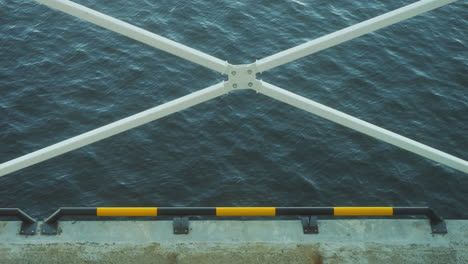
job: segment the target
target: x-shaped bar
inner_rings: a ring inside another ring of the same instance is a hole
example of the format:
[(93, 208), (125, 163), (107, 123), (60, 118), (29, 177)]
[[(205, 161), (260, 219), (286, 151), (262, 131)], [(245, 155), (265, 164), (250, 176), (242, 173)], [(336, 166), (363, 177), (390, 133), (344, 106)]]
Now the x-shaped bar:
[[(257, 72), (261, 72), (338, 44), (433, 9), (455, 1), (456, 0), (423, 0), (325, 36), (271, 56), (265, 58), (250, 66), (241, 66), (231, 65), (224, 61), (160, 36), (67, 0), (35, 0), (47, 5), (147, 44), (219, 72), (229, 75), (230, 81), (226, 83), (220, 83), (156, 107), (96, 129), (4, 163), (0, 165), (0, 177), (10, 173), (111, 136), (214, 98), (227, 93), (237, 87), (237, 81), (243, 81), (235, 76), (236, 66), (241, 72), (245, 67), (249, 81)], [(263, 94), (368, 135), (464, 172), (468, 174), (468, 162), (415, 141), (333, 109), (265, 82), (256, 80), (251, 82), (247, 81), (248, 86), (238, 88), (253, 89)], [(235, 70), (228, 74), (227, 70)]]
[(174, 41), (168, 39), (130, 24), (91, 9), (68, 0), (34, 0), (71, 15), (82, 19), (105, 28), (123, 35), (151, 46), (167, 52), (224, 74), (227, 68), (228, 64), (227, 62)]
[(73, 150), (90, 144), (128, 130), (190, 107), (220, 96), (228, 92), (223, 83), (219, 83), (209, 87), (171, 101), (139, 113), (120, 120), (66, 140), (9, 161), (4, 163), (0, 164), (0, 177), (10, 173), (35, 164)]
[(372, 124), (349, 115), (306, 98), (283, 89), (263, 81), (262, 82), (262, 88), (258, 92), (270, 97), (319, 116), (370, 136), (391, 144), (422, 156), (461, 171), (468, 173), (468, 162), (456, 157), (428, 146), (390, 131)]
[(422, 0), (376, 17), (343, 29), (294, 47), (264, 58), (256, 62), (259, 73), (312, 54), (366, 34), (407, 19), (442, 6), (456, 1), (458, 0)]

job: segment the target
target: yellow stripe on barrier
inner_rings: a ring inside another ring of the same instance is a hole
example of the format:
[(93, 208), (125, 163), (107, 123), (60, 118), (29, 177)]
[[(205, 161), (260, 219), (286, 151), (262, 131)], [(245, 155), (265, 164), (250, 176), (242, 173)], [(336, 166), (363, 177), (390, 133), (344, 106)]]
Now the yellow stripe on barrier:
[(157, 208), (155, 207), (101, 207), (103, 208), (99, 207), (97, 209), (97, 216), (157, 216)]
[(219, 216), (275, 216), (276, 214), (276, 208), (274, 207), (217, 207), (216, 210), (216, 215)]
[(334, 207), (334, 215), (337, 216), (376, 216), (389, 215), (393, 215), (393, 208), (391, 207)]

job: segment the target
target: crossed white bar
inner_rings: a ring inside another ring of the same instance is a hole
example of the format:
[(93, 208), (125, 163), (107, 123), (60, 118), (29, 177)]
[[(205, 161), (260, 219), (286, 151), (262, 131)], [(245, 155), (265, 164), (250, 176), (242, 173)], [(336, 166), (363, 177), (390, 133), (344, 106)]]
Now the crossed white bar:
[(67, 0), (35, 0), (46, 5), (149, 45), (224, 74), (229, 74), (229, 81), (220, 83), (123, 119), (17, 158), (0, 164), (0, 177), (32, 165), (125, 131), (228, 93), (236, 88), (253, 89), (260, 93), (368, 135), (453, 168), (468, 173), (468, 162), (456, 157), (387, 130), (293, 93), (260, 80), (255, 80), (248, 79), (244, 82), (239, 82), (247, 87), (238, 87), (237, 81), (243, 78), (231, 69), (244, 70), (245, 76), (270, 69), (312, 54), (409, 18), (456, 1), (457, 0), (422, 0), (376, 17), (313, 40), (292, 48), (267, 57), (245, 67), (241, 65), (232, 65), (224, 61), (194, 49), (83, 6)]

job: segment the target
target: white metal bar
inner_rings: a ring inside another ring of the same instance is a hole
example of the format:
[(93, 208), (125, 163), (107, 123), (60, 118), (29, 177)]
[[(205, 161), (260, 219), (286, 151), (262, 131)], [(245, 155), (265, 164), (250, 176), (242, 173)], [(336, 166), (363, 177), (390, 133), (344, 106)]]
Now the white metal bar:
[(468, 173), (468, 162), (456, 157), (410, 139), (374, 125), (344, 113), (318, 103), (314, 101), (298, 95), (262, 81), (262, 87), (257, 91), (270, 97), (324, 118), (383, 141), (430, 159), (466, 173)]
[(228, 92), (223, 83), (219, 83), (212, 86), (190, 94), (166, 103), (104, 126), (47, 147), (4, 163), (0, 165), (0, 177), (10, 173), (65, 153), (125, 131), (182, 110), (217, 97), (222, 95)]
[(258, 71), (262, 72), (298, 59), (339, 44), (385, 27), (404, 20), (456, 1), (458, 0), (422, 0), (395, 10), (373, 18), (343, 29), (316, 39), (286, 50), (264, 58), (256, 62)]
[(201, 65), (224, 74), (227, 68), (228, 64), (227, 62), (189, 47), (163, 37), (127, 23), (112, 17), (96, 11), (68, 0), (34, 0), (71, 15), (82, 19), (105, 28), (123, 35), (151, 46), (162, 50), (190, 61)]

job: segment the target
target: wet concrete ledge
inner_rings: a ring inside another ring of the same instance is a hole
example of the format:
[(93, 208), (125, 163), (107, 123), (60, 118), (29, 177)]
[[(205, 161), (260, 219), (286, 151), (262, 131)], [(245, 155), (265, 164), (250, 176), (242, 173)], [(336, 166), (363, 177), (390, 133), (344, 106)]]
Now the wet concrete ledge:
[(427, 220), (389, 220), (319, 220), (319, 234), (303, 234), (301, 223), (295, 220), (269, 221), (191, 221), (189, 235), (173, 235), (172, 221), (101, 221), (59, 222), (62, 232), (56, 236), (47, 236), (38, 234), (33, 236), (22, 236), (18, 234), (21, 223), (16, 221), (0, 222), (0, 264), (45, 263), (162, 263), (172, 264), (179, 263), (309, 263), (461, 263), (468, 263), (468, 220), (447, 220), (448, 235), (433, 235)]

